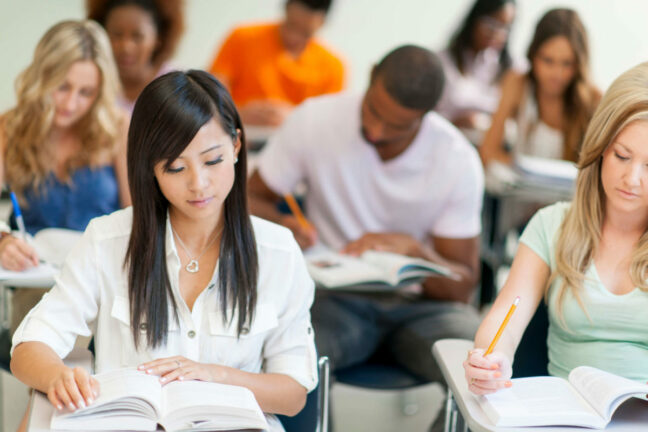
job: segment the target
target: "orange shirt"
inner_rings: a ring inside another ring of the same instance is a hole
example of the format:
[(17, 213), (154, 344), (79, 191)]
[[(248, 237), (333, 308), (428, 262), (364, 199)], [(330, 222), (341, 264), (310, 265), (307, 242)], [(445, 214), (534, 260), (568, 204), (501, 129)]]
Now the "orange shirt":
[(309, 97), (340, 91), (343, 87), (344, 77), (344, 67), (340, 59), (315, 40), (311, 40), (299, 57), (295, 58), (284, 50), (280, 37), (279, 23), (239, 27), (228, 36), (209, 71), (216, 76), (226, 80), (235, 103), (240, 106), (254, 100), (275, 99), (296, 105)]

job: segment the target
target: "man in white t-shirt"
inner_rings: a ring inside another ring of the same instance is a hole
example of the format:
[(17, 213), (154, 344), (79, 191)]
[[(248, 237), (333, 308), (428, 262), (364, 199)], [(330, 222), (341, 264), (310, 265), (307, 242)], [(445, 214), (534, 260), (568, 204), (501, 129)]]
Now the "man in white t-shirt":
[[(431, 354), (431, 345), (438, 339), (448, 337), (472, 338), (480, 321), (473, 307), (467, 305), (478, 282), (480, 218), (483, 189), (483, 173), (477, 153), (456, 128), (432, 110), (442, 92), (444, 76), (438, 57), (427, 49), (411, 45), (400, 47), (389, 53), (372, 71), (370, 86), (364, 95), (340, 94), (309, 99), (293, 112), (267, 144), (259, 159), (258, 168), (248, 183), (252, 213), (290, 227), (303, 249), (319, 241), (330, 247), (351, 254), (359, 254), (368, 249), (385, 250), (438, 262), (452, 269), (460, 278), (456, 280), (438, 277), (425, 280), (420, 293), (359, 294), (319, 292), (311, 312), (319, 354), (329, 356), (335, 369), (362, 362), (379, 348), (385, 348), (399, 364), (418, 376), (438, 381), (442, 378)], [(294, 216), (280, 214), (276, 206), (282, 195), (292, 192), (299, 183), (306, 184), (305, 211), (315, 230), (302, 229)]]

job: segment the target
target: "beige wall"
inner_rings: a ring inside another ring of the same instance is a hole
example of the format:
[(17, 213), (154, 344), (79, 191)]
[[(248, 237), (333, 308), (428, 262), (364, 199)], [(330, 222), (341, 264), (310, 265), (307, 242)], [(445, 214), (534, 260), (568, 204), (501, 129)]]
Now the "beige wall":
[[(436, 48), (444, 46), (449, 35), (473, 0), (336, 0), (328, 23), (321, 36), (346, 58), (349, 69), (349, 87), (360, 90), (366, 85), (368, 72), (372, 64), (391, 48), (401, 43), (412, 42)], [(594, 79), (604, 88), (622, 71), (643, 60), (648, 60), (648, 32), (644, 20), (648, 13), (648, 2), (639, 0), (566, 0), (559, 3), (547, 0), (517, 0), (520, 6), (517, 20), (512, 35), (512, 51), (519, 55), (523, 55), (536, 22), (540, 15), (549, 8), (561, 5), (576, 8), (581, 14), (590, 33)], [(16, 76), (29, 62), (35, 45), (46, 29), (57, 21), (68, 18), (81, 18), (84, 13), (82, 0), (0, 0), (0, 107), (2, 111), (10, 107), (14, 101), (13, 83)], [(230, 28), (238, 22), (271, 19), (280, 16), (283, 0), (187, 0), (187, 31), (173, 62), (180, 68), (201, 68), (207, 65), (220, 42)]]

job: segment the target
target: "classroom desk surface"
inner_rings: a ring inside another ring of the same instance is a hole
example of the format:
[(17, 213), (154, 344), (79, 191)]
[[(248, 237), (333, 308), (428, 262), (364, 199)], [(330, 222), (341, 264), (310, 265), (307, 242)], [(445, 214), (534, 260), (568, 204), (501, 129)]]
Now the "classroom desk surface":
[[(595, 430), (586, 428), (568, 427), (494, 427), (478, 404), (477, 396), (469, 392), (462, 364), (466, 357), (468, 350), (473, 347), (473, 342), (468, 340), (452, 339), (444, 339), (435, 343), (433, 347), (433, 354), (439, 365), (453, 397), (460, 414), (464, 419), (469, 429), (474, 432), (569, 432)], [(633, 432), (648, 430), (648, 410), (645, 403), (634, 398), (622, 405), (615, 413), (612, 421), (605, 430), (617, 432)]]

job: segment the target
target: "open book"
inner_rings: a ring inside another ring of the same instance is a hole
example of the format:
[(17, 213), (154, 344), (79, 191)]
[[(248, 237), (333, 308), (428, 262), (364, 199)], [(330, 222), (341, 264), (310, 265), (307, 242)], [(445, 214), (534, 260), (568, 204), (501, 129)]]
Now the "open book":
[(198, 431), (202, 430), (217, 431), (221, 430), (266, 429), (268, 425), (264, 416), (251, 391), (243, 387), (198, 381), (172, 382), (163, 386), (159, 383), (159, 377), (143, 373), (134, 369), (121, 369), (100, 374), (95, 376), (100, 385), (100, 395), (90, 406), (73, 412), (55, 412), (51, 420), (51, 429), (93, 431), (91, 430), (104, 430), (155, 431), (159, 423), (166, 431), (191, 430)]
[(310, 275), (318, 285), (328, 288), (337, 289), (366, 290), (392, 290), (400, 286), (418, 282), (427, 277), (436, 276), (454, 277), (450, 270), (437, 264), (425, 260), (387, 252), (367, 251), (357, 257), (326, 251), (307, 255), (307, 265)]
[[(648, 392), (648, 386), (589, 366), (581, 366), (572, 370), (567, 380), (555, 377), (537, 377), (513, 379), (513, 387), (501, 390), (496, 393), (478, 398), (480, 405), (495, 426), (578, 426), (600, 429), (604, 429), (611, 419), (613, 414), (622, 403), (634, 396), (644, 398)], [(644, 408), (648, 409), (648, 402)]]
[(65, 229), (49, 228), (38, 232), (31, 238), (27, 241), (35, 248), (41, 262), (38, 266), (30, 268), (22, 272), (17, 272), (4, 269), (0, 265), (0, 280), (4, 280), (32, 282), (38, 285), (43, 284), (53, 284), (53, 277), (57, 274), (65, 259), (68, 253), (80, 238), (83, 232)]

